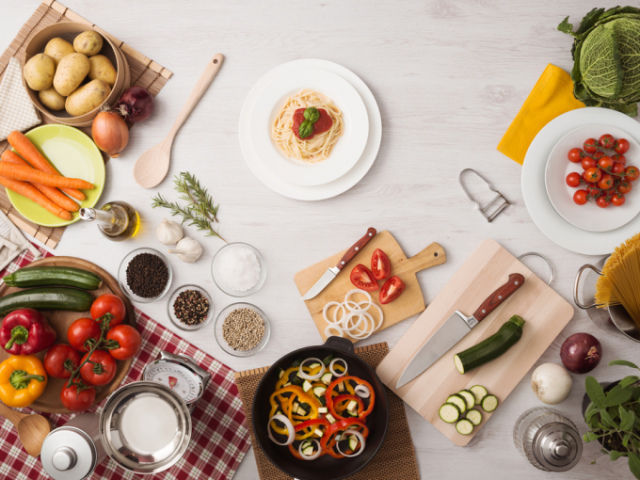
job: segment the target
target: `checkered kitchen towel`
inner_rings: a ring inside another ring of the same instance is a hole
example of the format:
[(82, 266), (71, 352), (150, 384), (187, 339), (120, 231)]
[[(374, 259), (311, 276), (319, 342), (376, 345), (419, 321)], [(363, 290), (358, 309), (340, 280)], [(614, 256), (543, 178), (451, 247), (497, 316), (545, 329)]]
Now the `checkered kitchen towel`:
[(10, 59), (0, 85), (0, 141), (6, 140), (10, 132), (15, 130), (24, 131), (41, 123), (40, 118), (30, 98), (22, 81), (22, 73), (20, 64), (15, 57)]
[[(185, 353), (211, 374), (210, 384), (192, 414), (192, 436), (190, 444), (184, 457), (170, 469), (157, 475), (143, 477), (150, 480), (231, 479), (250, 446), (250, 437), (237, 387), (234, 381), (234, 372), (228, 367), (179, 337), (138, 310), (134, 308), (138, 329), (142, 335), (142, 345), (123, 384), (141, 379), (143, 367), (159, 355), (161, 350), (177, 353)], [(0, 422), (0, 479), (50, 479), (42, 468), (39, 458), (30, 457), (22, 448), (15, 429), (9, 421)], [(109, 480), (141, 478), (117, 466), (114, 462), (107, 458), (96, 469), (91, 479), (105, 479)], [(33, 261), (33, 253), (26, 251), (0, 274), (2, 276)], [(70, 419), (72, 415), (45, 414), (55, 426), (60, 426)], [(101, 411), (105, 401), (91, 408), (89, 412)], [(52, 256), (43, 250), (44, 256)], [(24, 412), (30, 413), (30, 409), (23, 409)]]

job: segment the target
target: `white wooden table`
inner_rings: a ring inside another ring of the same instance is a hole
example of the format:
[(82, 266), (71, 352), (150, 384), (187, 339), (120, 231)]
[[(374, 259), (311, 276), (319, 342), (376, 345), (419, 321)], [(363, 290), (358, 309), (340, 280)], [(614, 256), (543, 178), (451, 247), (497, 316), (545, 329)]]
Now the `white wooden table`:
[[(577, 267), (598, 259), (574, 254), (554, 245), (533, 224), (523, 202), (520, 185), (520, 166), (496, 151), (496, 145), (546, 65), (551, 62), (569, 71), (571, 38), (555, 29), (567, 14), (575, 25), (592, 6), (611, 7), (620, 2), (477, 0), (439, 0), (388, 2), (326, 0), (322, 2), (169, 0), (96, 2), (67, 0), (62, 3), (175, 72), (159, 96), (153, 118), (133, 129), (129, 147), (120, 158), (109, 161), (104, 200), (126, 199), (140, 211), (145, 228), (137, 238), (120, 244), (106, 241), (92, 224), (76, 224), (67, 229), (55, 255), (75, 255), (95, 262), (115, 275), (121, 258), (132, 249), (143, 246), (161, 247), (153, 233), (166, 212), (152, 209), (150, 198), (158, 191), (175, 199), (170, 178), (151, 191), (137, 186), (132, 177), (133, 164), (140, 154), (165, 136), (206, 62), (218, 51), (226, 56), (222, 70), (175, 140), (171, 176), (185, 169), (197, 174), (220, 204), (221, 233), (229, 240), (249, 242), (262, 252), (268, 265), (267, 283), (259, 293), (247, 299), (266, 311), (272, 322), (272, 338), (263, 353), (242, 360), (228, 355), (217, 346), (212, 329), (183, 336), (237, 371), (269, 364), (293, 349), (321, 342), (293, 282), (293, 273), (351, 244), (370, 226), (391, 231), (409, 256), (433, 241), (439, 242), (447, 252), (448, 263), (418, 275), (427, 303), (484, 238), (494, 238), (515, 254), (537, 250), (551, 259), (556, 270), (555, 289), (569, 301)], [(252, 85), (271, 68), (290, 60), (315, 57), (337, 62), (356, 72), (369, 86), (378, 100), (383, 120), (382, 148), (372, 169), (357, 186), (337, 198), (311, 203), (289, 200), (270, 191), (253, 176), (244, 162), (238, 140), (238, 117), (244, 100)], [(516, 450), (511, 436), (515, 420), (528, 408), (541, 405), (532, 392), (528, 374), (470, 446), (464, 449), (453, 446), (424, 419), (407, 409), (422, 478), (542, 479), (551, 477), (531, 466)], [(625, 369), (605, 367), (614, 358), (640, 361), (636, 343), (599, 331), (585, 313), (576, 309), (576, 316), (539, 361), (559, 362), (559, 345), (572, 333), (589, 330), (600, 338), (605, 356), (595, 375), (599, 380), (618, 379)], [(487, 223), (471, 206), (457, 184), (458, 172), (472, 166), (485, 175), (514, 204), (492, 223)], [(201, 284), (211, 293), (217, 310), (235, 301), (214, 287), (210, 273), (211, 258), (223, 242), (188, 229), (205, 247), (204, 257), (194, 266), (172, 259), (175, 286), (189, 282)], [(631, 478), (624, 459), (611, 463), (594, 444), (587, 444), (580, 465), (556, 478), (577, 479)], [(39, 1), (0, 0), (0, 44), (4, 49), (37, 6)], [(584, 376), (576, 376), (571, 396), (557, 407), (586, 432), (579, 409), (584, 390)], [(391, 348), (413, 322), (412, 318), (372, 337), (366, 343), (388, 342)], [(136, 306), (168, 327), (165, 301)], [(258, 479), (252, 450), (242, 463), (236, 477), (240, 480)]]

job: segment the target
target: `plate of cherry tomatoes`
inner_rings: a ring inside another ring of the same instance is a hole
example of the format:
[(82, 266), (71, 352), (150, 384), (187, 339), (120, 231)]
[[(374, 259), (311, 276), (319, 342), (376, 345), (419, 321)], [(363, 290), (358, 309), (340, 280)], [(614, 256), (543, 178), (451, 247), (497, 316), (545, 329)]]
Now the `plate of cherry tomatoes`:
[(548, 158), (545, 173), (545, 183), (548, 196), (555, 210), (569, 223), (583, 230), (593, 232), (605, 232), (617, 229), (627, 224), (640, 213), (640, 168), (640, 146), (628, 133), (609, 125), (595, 124), (582, 126), (568, 133), (556, 143)]

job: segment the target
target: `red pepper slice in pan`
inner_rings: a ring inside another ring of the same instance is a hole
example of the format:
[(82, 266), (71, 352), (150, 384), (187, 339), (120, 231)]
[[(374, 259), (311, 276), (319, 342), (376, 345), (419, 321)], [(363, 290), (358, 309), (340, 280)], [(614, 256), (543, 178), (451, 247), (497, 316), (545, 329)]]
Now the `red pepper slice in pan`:
[(352, 381), (358, 384), (365, 386), (370, 392), (369, 403), (368, 407), (362, 411), (359, 411), (358, 418), (363, 419), (370, 414), (375, 403), (375, 393), (371, 385), (366, 381), (354, 376), (343, 376), (333, 381), (327, 388), (325, 395), (326, 406), (332, 415), (337, 418), (343, 418), (342, 416), (337, 414), (334, 407), (334, 402), (336, 397), (332, 397), (332, 392), (340, 383)]

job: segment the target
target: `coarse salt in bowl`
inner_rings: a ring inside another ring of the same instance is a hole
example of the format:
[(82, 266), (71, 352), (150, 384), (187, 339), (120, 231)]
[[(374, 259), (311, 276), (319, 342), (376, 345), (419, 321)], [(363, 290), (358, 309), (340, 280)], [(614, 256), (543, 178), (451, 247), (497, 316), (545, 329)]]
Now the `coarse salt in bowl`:
[(214, 282), (224, 293), (236, 297), (242, 297), (250, 295), (258, 291), (262, 286), (266, 278), (266, 267), (262, 256), (257, 249), (248, 244), (237, 242), (223, 246), (216, 254), (213, 259), (211, 269)]

